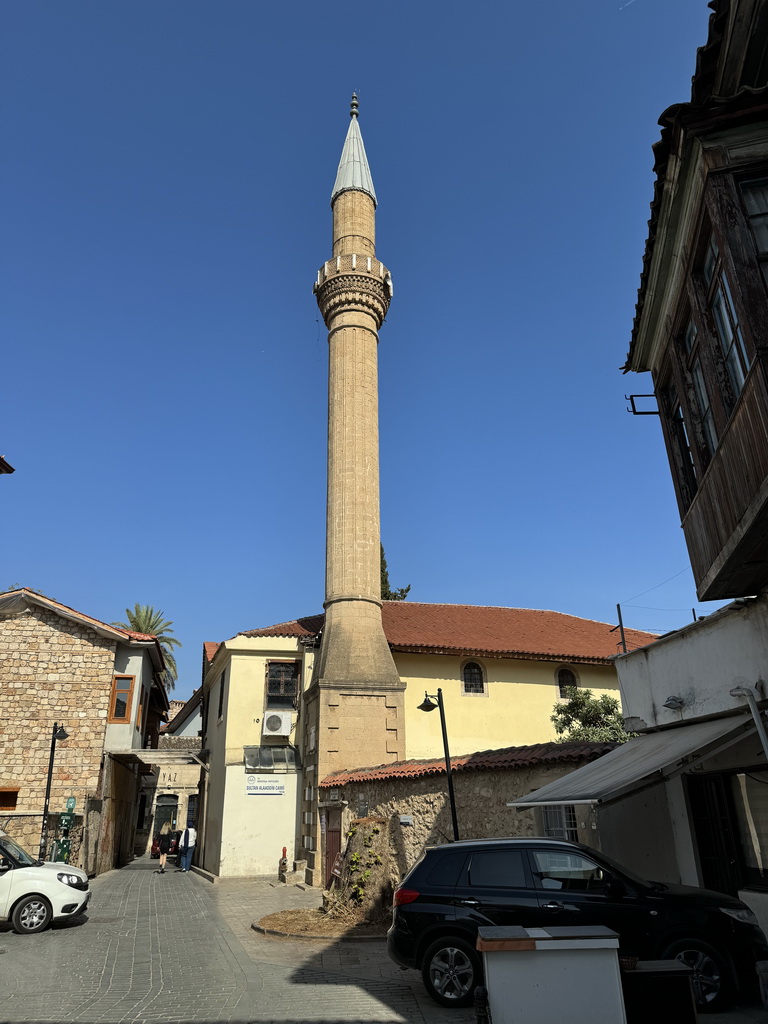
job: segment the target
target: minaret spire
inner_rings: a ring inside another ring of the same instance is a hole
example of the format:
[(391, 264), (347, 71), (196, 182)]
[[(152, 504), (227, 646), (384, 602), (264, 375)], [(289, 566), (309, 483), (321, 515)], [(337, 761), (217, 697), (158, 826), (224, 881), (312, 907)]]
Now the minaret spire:
[[(375, 254), (375, 193), (359, 128), (357, 94), (353, 94), (347, 135), (332, 195), (333, 225), (333, 256), (321, 266), (314, 289), (329, 337), (329, 406), (325, 624), (312, 687), (318, 687), (318, 772), (322, 774), (336, 768), (390, 761), (404, 757), (403, 684), (400, 680), (382, 627), (380, 581), (378, 390), (377, 348), (379, 331), (392, 296), (391, 276)], [(367, 721), (356, 722), (365, 706)]]
[(375, 207), (377, 199), (358, 122), (359, 108), (357, 93), (353, 93), (350, 108), (350, 122), (331, 196), (331, 206), (338, 195), (347, 190), (357, 190), (367, 193), (373, 200)]

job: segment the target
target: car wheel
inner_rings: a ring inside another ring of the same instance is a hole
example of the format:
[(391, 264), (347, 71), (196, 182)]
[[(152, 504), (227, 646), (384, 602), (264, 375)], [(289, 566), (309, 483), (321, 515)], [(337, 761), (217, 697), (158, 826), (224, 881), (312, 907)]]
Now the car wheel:
[(475, 951), (469, 943), (459, 937), (450, 936), (441, 938), (430, 945), (426, 951), (422, 963), (422, 976), (426, 990), (432, 999), (441, 1006), (452, 1007), (466, 1006), (472, 1004), (475, 987), (480, 983), (482, 976), (480, 961)]
[(728, 1006), (732, 999), (733, 989), (727, 959), (713, 947), (698, 939), (684, 939), (671, 944), (662, 954), (662, 959), (677, 959), (694, 970), (692, 981), (695, 1000), (698, 1010), (706, 1012), (719, 1012)]
[(47, 900), (37, 894), (26, 897), (19, 902), (14, 909), (12, 917), (13, 928), (19, 934), (31, 934), (44, 930), (51, 921), (52, 913), (51, 907)]

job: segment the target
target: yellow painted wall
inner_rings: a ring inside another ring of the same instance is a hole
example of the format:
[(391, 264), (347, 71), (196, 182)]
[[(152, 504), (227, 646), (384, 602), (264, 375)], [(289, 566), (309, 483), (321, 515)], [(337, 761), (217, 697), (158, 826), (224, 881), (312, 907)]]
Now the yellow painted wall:
[[(247, 638), (238, 636), (219, 650), (204, 683), (204, 695), (208, 701), (207, 745), (210, 751), (210, 774), (206, 793), (203, 866), (214, 874), (225, 875), (257, 874), (275, 869), (275, 850), (287, 846), (292, 858), (295, 838), (299, 773), (279, 774), (286, 783), (286, 794), (280, 797), (245, 797), (244, 746), (257, 746), (271, 741), (261, 738), (266, 701), (266, 663), (271, 660), (302, 660), (301, 687), (306, 689), (311, 677), (314, 650), (304, 651), (295, 638)], [(250, 845), (244, 845), (243, 828), (252, 811), (265, 807), (269, 809), (269, 821), (280, 826), (277, 830), (267, 829), (264, 835), (254, 826), (246, 831), (250, 837)], [(292, 711), (293, 728), (290, 737), (275, 739), (276, 743), (298, 745), (297, 728), (300, 715)], [(218, 717), (220, 683), (223, 671), (226, 675), (223, 715)]]
[[(406, 744), (407, 758), (428, 758), (443, 756), (442, 738), (438, 711), (425, 713), (418, 710), (426, 691), (435, 695), (438, 687), (442, 688), (450, 752), (457, 755), (483, 750), (551, 741), (557, 738), (550, 716), (559, 696), (557, 669), (566, 667), (575, 672), (579, 687), (591, 689), (595, 696), (606, 693), (619, 698), (618, 678), (612, 666), (575, 665), (567, 662), (542, 662), (511, 659), (470, 658), (454, 656), (394, 653), (399, 675), (408, 683), (405, 698)], [(476, 661), (483, 668), (485, 676), (485, 694), (467, 694), (463, 692), (462, 667), (469, 660)]]
[[(305, 652), (294, 638), (247, 638), (239, 637), (227, 643), (233, 647), (228, 677), (227, 707), (222, 725), (226, 730), (227, 763), (238, 758), (242, 761), (242, 747), (248, 745), (258, 745), (262, 743), (262, 727), (266, 702), (266, 666), (268, 661), (283, 660), (299, 660), (303, 662), (301, 674), (301, 689), (305, 689), (311, 676), (314, 651)], [(280, 743), (289, 742), (298, 746), (296, 727), (298, 715), (294, 710), (292, 714), (293, 728), (289, 740), (281, 738)]]

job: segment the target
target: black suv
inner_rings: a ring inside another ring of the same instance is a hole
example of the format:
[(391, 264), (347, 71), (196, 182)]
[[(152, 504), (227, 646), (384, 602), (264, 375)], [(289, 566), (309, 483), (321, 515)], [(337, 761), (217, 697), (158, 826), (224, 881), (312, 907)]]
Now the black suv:
[(738, 990), (757, 985), (756, 961), (768, 960), (768, 941), (747, 905), (728, 895), (688, 886), (656, 883), (642, 879), (600, 853), (578, 843), (534, 838), (463, 841), (428, 849), (393, 894), (393, 922), (388, 934), (388, 953), (399, 965), (420, 970), (429, 995), (442, 1006), (468, 1006), (481, 976), (481, 960), (474, 947), (479, 926), (538, 926), (605, 925), (619, 934), (622, 953), (646, 959), (680, 959), (693, 968), (696, 997), (700, 1008), (720, 1010)]

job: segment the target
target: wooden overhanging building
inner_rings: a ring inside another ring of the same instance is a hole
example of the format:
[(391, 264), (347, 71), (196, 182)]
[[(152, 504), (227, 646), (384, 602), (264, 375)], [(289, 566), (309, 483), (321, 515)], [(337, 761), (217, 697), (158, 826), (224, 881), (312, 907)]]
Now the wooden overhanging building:
[(768, 7), (764, 0), (733, 3), (716, 0), (707, 44), (699, 50), (690, 101), (671, 105), (660, 117), (661, 138), (654, 148), (656, 181), (633, 333), (625, 370), (651, 373), (698, 596), (702, 600), (732, 598), (759, 592), (768, 582)]

